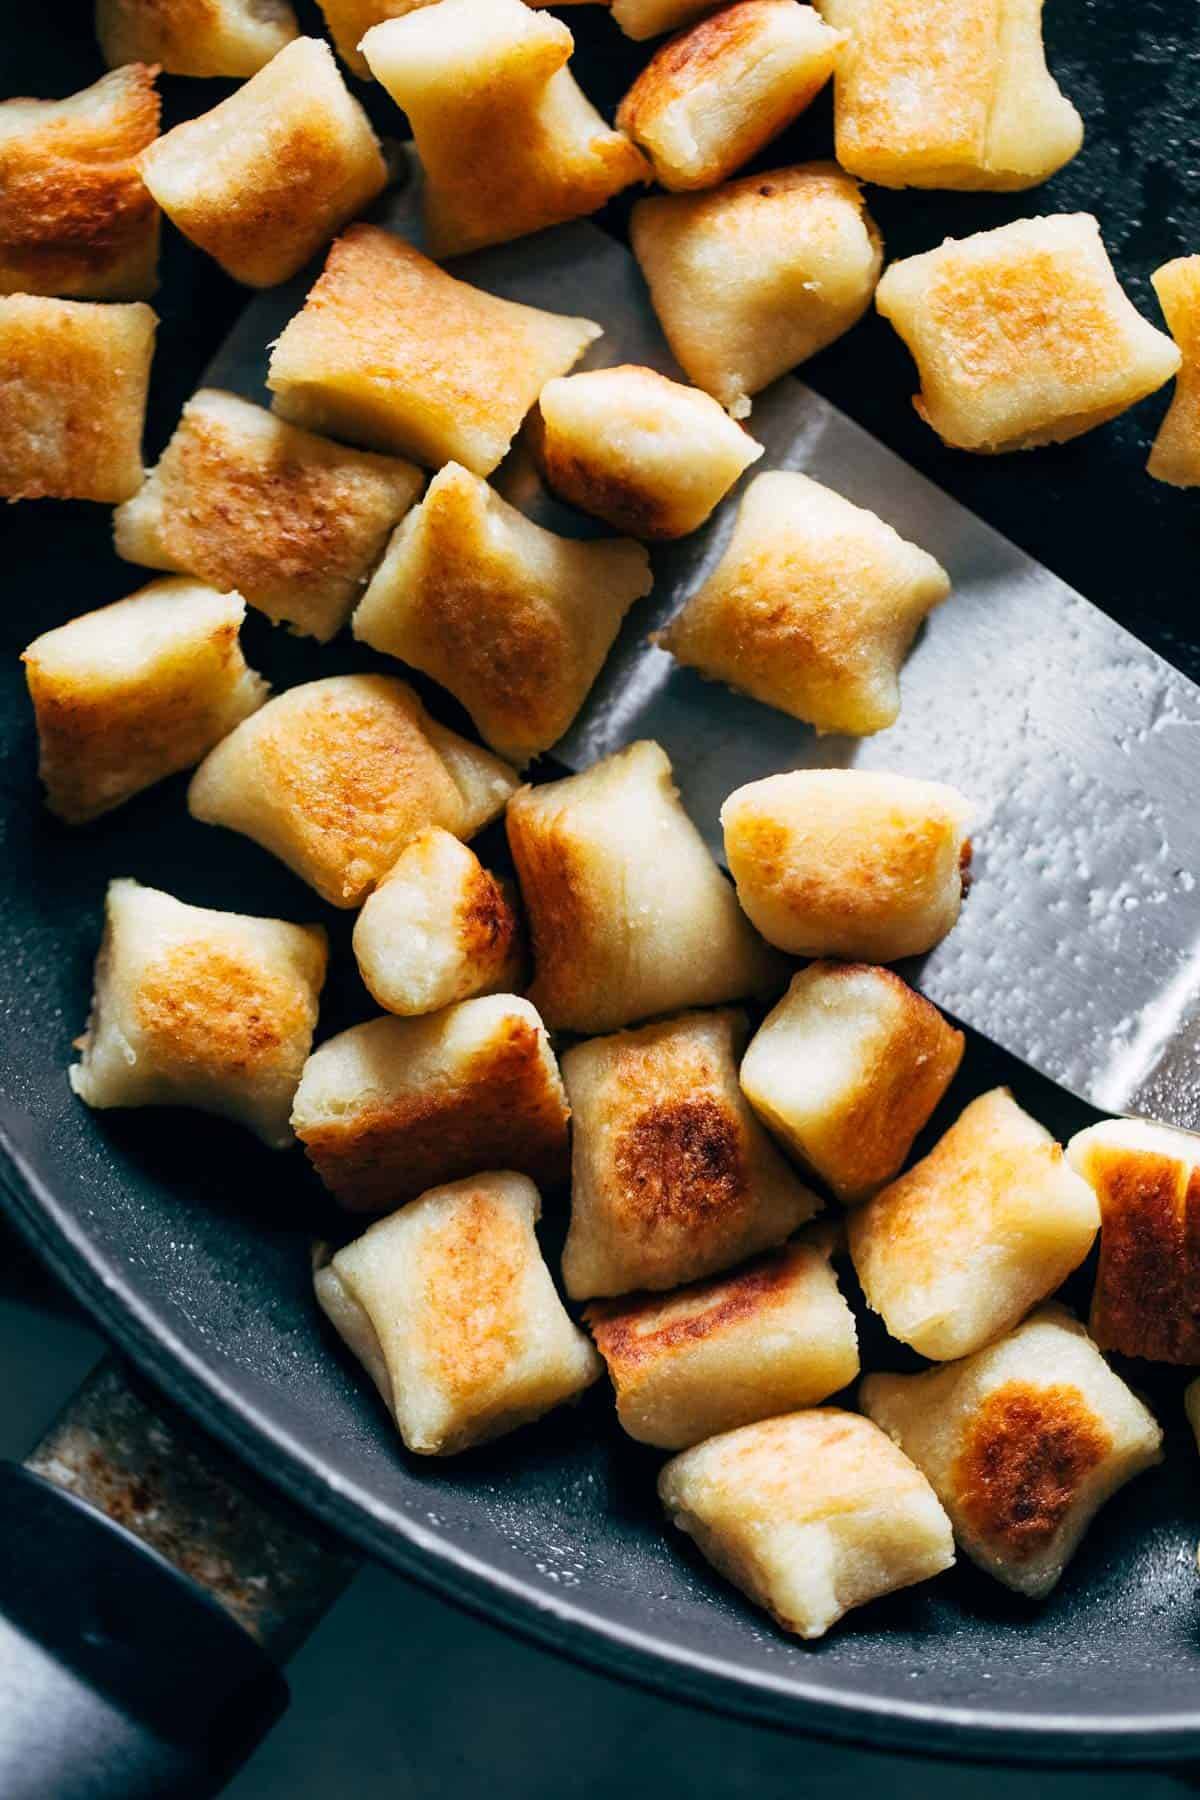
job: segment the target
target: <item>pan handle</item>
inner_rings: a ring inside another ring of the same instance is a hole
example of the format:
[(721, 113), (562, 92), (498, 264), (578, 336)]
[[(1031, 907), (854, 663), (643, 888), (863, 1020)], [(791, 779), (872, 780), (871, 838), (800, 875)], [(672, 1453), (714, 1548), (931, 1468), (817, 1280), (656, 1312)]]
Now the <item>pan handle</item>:
[(139, 1395), (110, 1363), (90, 1379), (25, 1466), (0, 1462), (0, 1794), (9, 1800), (198, 1800), (217, 1794), (283, 1712), (289, 1694), (277, 1660), (295, 1648), (344, 1585), (355, 1565), (272, 1496), (258, 1492), (217, 1453)]

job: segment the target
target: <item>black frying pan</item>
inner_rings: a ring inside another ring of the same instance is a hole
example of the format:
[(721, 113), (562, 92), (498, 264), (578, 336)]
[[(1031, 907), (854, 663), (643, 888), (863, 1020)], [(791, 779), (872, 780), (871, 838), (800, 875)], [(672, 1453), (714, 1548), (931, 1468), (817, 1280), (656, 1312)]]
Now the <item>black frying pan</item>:
[[(603, 1392), (491, 1449), (443, 1465), (406, 1457), (367, 1384), (322, 1329), (309, 1294), (308, 1238), (340, 1228), (299, 1154), (277, 1156), (197, 1114), (92, 1115), (70, 1097), (63, 1074), (86, 1009), (105, 881), (129, 873), (195, 902), (310, 920), (325, 910), (284, 869), (244, 841), (188, 822), (181, 779), (158, 788), (91, 829), (66, 831), (39, 808), (32, 730), (16, 654), (37, 632), (131, 590), (139, 575), (111, 554), (107, 508), (41, 503), (11, 509), (4, 520), (5, 654), (1, 660), (0, 1125), (12, 1159), (2, 1186), (6, 1210), (109, 1334), (155, 1382), (263, 1475), (375, 1557), (547, 1645), (663, 1690), (797, 1729), (928, 1752), (1047, 1761), (1179, 1760), (1200, 1753), (1200, 1589), (1192, 1553), (1200, 1525), (1200, 1472), (1181, 1411), (1182, 1378), (1136, 1365), (1124, 1372), (1147, 1394), (1167, 1429), (1168, 1461), (1106, 1508), (1056, 1594), (1034, 1609), (969, 1569), (860, 1612), (816, 1646), (780, 1636), (663, 1527), (653, 1495), (656, 1458), (619, 1435)], [(1064, 449), (989, 461), (945, 453), (911, 412), (912, 369), (890, 330), (873, 317), (805, 370), (815, 387), (1182, 667), (1200, 678), (1200, 616), (1195, 609), (1200, 500), (1157, 486), (1141, 470), (1161, 399)], [(1193, 0), (1048, 0), (1051, 61), (1088, 122), (1085, 152), (1049, 186), (1025, 196), (871, 195), (892, 256), (1034, 211), (1093, 209), (1135, 302), (1156, 318), (1147, 276), (1162, 260), (1200, 247), (1200, 17)], [(168, 230), (148, 450), (154, 456), (244, 296)], [(66, 93), (101, 73), (85, 6), (62, 4), (42, 27), (26, 4), (8, 0), (3, 92)], [(1060, 1134), (1083, 1122), (1086, 1109), (978, 1042), (951, 1104), (1000, 1079)], [(644, 58), (593, 8), (571, 9), (581, 79), (608, 106)], [(358, 648), (300, 646), (253, 619), (247, 630), (249, 658), (279, 685), (371, 661)], [(339, 1029), (368, 1011), (353, 978), (346, 915), (328, 913), (336, 958), (321, 1032)], [(828, 103), (772, 149), (768, 164), (829, 153)], [(167, 80), (168, 121), (204, 109), (223, 87)], [(394, 132), (397, 119), (377, 91), (368, 98), (378, 124)], [(562, 1199), (549, 1198), (548, 1235), (561, 1228)]]

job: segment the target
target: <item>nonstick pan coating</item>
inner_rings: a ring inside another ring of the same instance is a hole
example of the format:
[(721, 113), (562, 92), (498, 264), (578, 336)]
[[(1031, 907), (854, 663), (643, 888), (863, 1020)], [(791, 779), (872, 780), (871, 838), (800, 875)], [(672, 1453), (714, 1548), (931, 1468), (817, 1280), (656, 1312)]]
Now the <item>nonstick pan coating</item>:
[[(85, 1015), (105, 881), (130, 874), (198, 903), (330, 923), (336, 959), (323, 1033), (367, 1013), (348, 954), (349, 925), (249, 843), (187, 821), (181, 779), (167, 783), (88, 830), (68, 832), (42, 812), (34, 783), (34, 737), (16, 653), (39, 631), (131, 590), (139, 576), (112, 555), (106, 508), (42, 503), (11, 509), (4, 520), (5, 653), (0, 662), (0, 1124), (14, 1159), (3, 1183), (8, 1212), (110, 1334), (157, 1383), (268, 1478), (380, 1559), (499, 1621), (606, 1670), (777, 1724), (927, 1752), (1051, 1761), (1184, 1759), (1200, 1752), (1200, 1587), (1195, 1566), (1200, 1466), (1181, 1412), (1182, 1377), (1133, 1364), (1125, 1373), (1149, 1398), (1167, 1430), (1167, 1462), (1107, 1506), (1054, 1597), (1033, 1609), (965, 1566), (939, 1582), (864, 1610), (815, 1646), (786, 1640), (718, 1580), (659, 1519), (652, 1486), (658, 1458), (620, 1437), (602, 1392), (495, 1447), (443, 1465), (405, 1457), (376, 1398), (320, 1325), (309, 1294), (309, 1241), (339, 1227), (299, 1155), (273, 1156), (237, 1130), (188, 1114), (92, 1115), (70, 1097), (63, 1074)], [(1150, 482), (1141, 468), (1164, 397), (1065, 449), (979, 461), (944, 452), (911, 412), (912, 367), (888, 328), (873, 317), (805, 371), (815, 387), (1193, 676), (1200, 676), (1199, 501)], [(1085, 152), (1047, 187), (1023, 196), (871, 195), (892, 256), (1032, 212), (1095, 210), (1121, 275), (1146, 316), (1158, 318), (1147, 276), (1164, 259), (1200, 248), (1200, 16), (1191, 0), (1048, 0), (1052, 66), (1088, 120)], [(168, 230), (148, 451), (155, 456), (243, 296)], [(86, 7), (59, 5), (53, 28), (8, 0), (4, 93), (64, 94), (101, 73)], [(1084, 1108), (977, 1042), (952, 1104), (999, 1079), (1060, 1133), (1085, 1121)], [(609, 105), (643, 58), (594, 8), (571, 9), (583, 84)], [(246, 630), (249, 659), (281, 684), (372, 662), (354, 646), (314, 652), (253, 619)], [(829, 153), (828, 101), (772, 150), (765, 166)], [(203, 109), (225, 86), (165, 81), (169, 120)], [(547, 1197), (547, 1241), (561, 1235), (562, 1196)], [(369, 102), (385, 130), (397, 124), (376, 90)]]

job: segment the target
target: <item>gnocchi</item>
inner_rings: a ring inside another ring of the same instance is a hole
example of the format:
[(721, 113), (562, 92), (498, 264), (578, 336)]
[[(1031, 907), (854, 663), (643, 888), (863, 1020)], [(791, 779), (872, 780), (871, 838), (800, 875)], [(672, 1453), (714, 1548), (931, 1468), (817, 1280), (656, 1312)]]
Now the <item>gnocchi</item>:
[(1179, 258), (1160, 267), (1151, 279), (1170, 332), (1180, 351), (1181, 360), (1172, 401), (1155, 439), (1147, 465), (1151, 477), (1177, 487), (1200, 486), (1200, 255)]
[(100, 47), (110, 68), (136, 61), (159, 64), (168, 74), (202, 77), (251, 77), (299, 34), (298, 24), (289, 0), (96, 0), (95, 18)]

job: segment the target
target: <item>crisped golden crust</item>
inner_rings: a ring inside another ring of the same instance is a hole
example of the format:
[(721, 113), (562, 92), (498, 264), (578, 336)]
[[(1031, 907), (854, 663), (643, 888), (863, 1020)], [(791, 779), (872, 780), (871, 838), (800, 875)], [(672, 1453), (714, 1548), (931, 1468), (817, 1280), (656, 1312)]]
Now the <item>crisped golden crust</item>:
[(112, 299), (143, 299), (155, 290), (159, 211), (140, 178), (136, 155), (157, 136), (160, 106), (153, 68), (134, 63), (106, 76), (87, 90), (62, 102), (11, 100), (0, 103), (0, 291)]
[(202, 76), (251, 77), (299, 33), (295, 16), (287, 0), (96, 0), (96, 29), (106, 61), (112, 67), (138, 60), (159, 63), (170, 74)]
[(793, 0), (735, 0), (665, 43), (650, 60), (620, 103), (615, 123), (650, 155), (658, 181), (673, 191), (712, 186), (734, 172), (804, 111), (832, 75), (840, 34), (825, 27), (809, 6), (797, 7)]
[(484, 477), (497, 465), (546, 380), (568, 369), (600, 330), (591, 324), (501, 300), (454, 279), (404, 241), (376, 227), (357, 224), (332, 244), (321, 276), (273, 348), (268, 378), (278, 414), (438, 468), (452, 458)]
[(1100, 1256), (1090, 1318), (1091, 1332), (1100, 1348), (1169, 1364), (1200, 1365), (1200, 1165), (1153, 1148), (1095, 1141), (1081, 1170), (1097, 1194), (1101, 1212)]
[(776, 471), (755, 477), (745, 492), (733, 536), (722, 559), (657, 641), (684, 663), (814, 725), (818, 731), (864, 735), (889, 727), (899, 715), (899, 669), (922, 619), (951, 592), (949, 578), (932, 556), (902, 539), (886, 522), (797, 471)]
[(479, 864), (468, 876), (455, 913), (455, 924), (464, 955), (472, 964), (498, 972), (514, 970), (520, 965), (522, 950), (522, 935), (519, 921), (504, 884), (489, 870)]
[(716, 1278), (663, 1299), (658, 1296), (592, 1302), (583, 1313), (619, 1392), (624, 1385), (636, 1382), (641, 1368), (688, 1346), (718, 1337), (732, 1326), (761, 1318), (766, 1326), (774, 1309), (791, 1290), (793, 1251), (761, 1255), (730, 1276)]
[(106, 609), (72, 623), (93, 630), (97, 620), (108, 622), (114, 639), (137, 640), (140, 604), (155, 610), (171, 607), (173, 587), (180, 591), (181, 624), (174, 642), (163, 643), (161, 652), (114, 667), (100, 650), (81, 666), (71, 651), (71, 623), (43, 636), (28, 647), (22, 658), (38, 728), (40, 774), (51, 810), (70, 823), (83, 823), (104, 813), (152, 783), (197, 763), (213, 745), (261, 703), (266, 685), (247, 669), (238, 639), (244, 609), (238, 596), (207, 596), (217, 609), (209, 621), (189, 617), (188, 584), (157, 583)]
[(6, 499), (73, 498), (115, 503), (129, 498), (142, 481), (141, 440), (157, 317), (143, 302), (104, 305), (16, 294), (0, 298), (0, 495)]
[(948, 240), (938, 249), (892, 264), (879, 285), (876, 305), (906, 341), (922, 378), (915, 409), (950, 446), (990, 454), (1066, 441), (1120, 413), (1166, 381), (1179, 364), (1174, 346), (1136, 313), (1117, 280), (1093, 217), (1081, 213), (1026, 219), (960, 240)]
[(391, 531), (416, 497), (423, 477), (412, 464), (334, 445), (228, 394), (203, 389), (189, 401), (169, 444), (141, 491), (114, 515), (114, 535), (118, 553), (133, 561), (190, 572), (222, 589), (234, 588), (266, 615), (325, 641), (345, 622)]
[(282, 49), (269, 65), (211, 111), (175, 127), (143, 153), (139, 163), (148, 188), (177, 227), (240, 281), (259, 287), (281, 283), (300, 270), (328, 239), (381, 191), (387, 180), (386, 164), (364, 112), (347, 91), (325, 42), (303, 37)]
[(1156, 479), (1180, 487), (1200, 486), (1200, 254), (1174, 260), (1158, 269), (1151, 278), (1169, 328), (1183, 358), (1171, 404), (1160, 427), (1147, 464), (1148, 472)]
[(566, 66), (574, 41), (564, 22), (509, 0), (443, 0), (435, 7), (418, 7), (409, 16), (379, 25), (364, 38), (363, 53), (374, 74), (409, 118), (424, 174), (423, 199), (430, 252), (440, 259), (511, 239), (592, 212), (633, 181), (649, 178), (649, 169), (639, 151), (620, 132), (610, 129), (582, 93)]
[(453, 1077), (427, 1089), (405, 1088), (352, 1106), (343, 1116), (295, 1124), (297, 1134), (321, 1179), (343, 1206), (353, 1211), (378, 1212), (411, 1198), (437, 1182), (452, 1181), (492, 1167), (524, 1172), (540, 1186), (562, 1181), (567, 1171), (567, 1106), (548, 1056), (544, 1033), (526, 1017), (512, 1017)]
[(632, 601), (649, 590), (651, 578), (646, 551), (631, 542), (582, 543), (543, 531), (506, 503), (478, 477), (452, 462), (436, 476), (407, 529), (396, 537), (354, 617), (354, 635), (436, 678), (464, 704), (485, 741), (520, 766), (557, 741), (574, 719)]
[(309, 986), (283, 971), (233, 955), (224, 946), (199, 939), (175, 945), (144, 968), (135, 998), (136, 1022), (161, 1073), (169, 1080), (182, 1081), (198, 1067), (213, 1080), (285, 1079), (294, 1087), (299, 1080), (316, 1021), (316, 1000)]
[(1085, 1480), (1112, 1450), (1112, 1436), (1077, 1387), (1067, 1384), (1033, 1385), (1014, 1380), (990, 1391), (969, 1423), (952, 1475), (959, 1510), (970, 1531), (987, 1542), (991, 1551), (1016, 1563), (1042, 1553), (1062, 1527)]
[(733, 1046), (744, 1040), (744, 1018), (736, 1012), (688, 1016), (577, 1047), (564, 1059), (564, 1078), (576, 1116), (572, 1223), (563, 1259), (568, 1291), (580, 1295), (621, 1293), (639, 1287), (658, 1290), (717, 1271), (781, 1239), (818, 1209), (816, 1198), (793, 1177), (756, 1124), (736, 1084)]
[(462, 1403), (500, 1382), (527, 1335), (521, 1283), (529, 1253), (528, 1230), (512, 1210), (481, 1189), (464, 1197), (461, 1204), (421, 1238), (414, 1277), (424, 1295), (426, 1336), (422, 1363), (451, 1404)]

